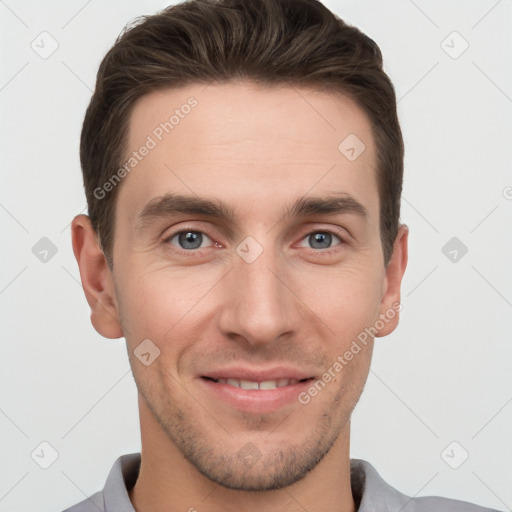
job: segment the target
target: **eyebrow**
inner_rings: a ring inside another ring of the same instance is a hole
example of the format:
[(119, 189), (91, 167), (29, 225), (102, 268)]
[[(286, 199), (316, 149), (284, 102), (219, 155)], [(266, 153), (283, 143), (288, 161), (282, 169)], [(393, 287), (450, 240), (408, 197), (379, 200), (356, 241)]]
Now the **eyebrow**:
[[(236, 217), (235, 210), (230, 206), (220, 200), (181, 195), (169, 193), (150, 200), (138, 216), (135, 226), (136, 231), (143, 229), (155, 219), (170, 217), (181, 214), (190, 215), (198, 215), (221, 220), (232, 224)], [(327, 197), (303, 196), (284, 208), (283, 217), (307, 217), (321, 214), (326, 215), (355, 214), (366, 221), (368, 217), (367, 209), (353, 197), (346, 193), (337, 193)]]
[(284, 217), (303, 217), (321, 214), (333, 215), (344, 214), (354, 214), (367, 221), (368, 215), (367, 209), (353, 197), (346, 193), (339, 193), (329, 197), (318, 197), (304, 196), (295, 201), (292, 206), (285, 210)]

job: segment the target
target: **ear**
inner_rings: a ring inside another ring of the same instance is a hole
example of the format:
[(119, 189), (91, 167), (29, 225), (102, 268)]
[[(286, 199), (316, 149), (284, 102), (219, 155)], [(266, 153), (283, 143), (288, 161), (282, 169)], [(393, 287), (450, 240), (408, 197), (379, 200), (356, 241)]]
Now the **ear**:
[(379, 318), (384, 325), (377, 333), (376, 337), (386, 336), (395, 330), (399, 322), (399, 313), (402, 308), (400, 303), (401, 293), (401, 283), (407, 265), (408, 255), (408, 235), (409, 231), (407, 226), (403, 224), (399, 227), (397, 235), (394, 242), (392, 255), (385, 270), (385, 280), (382, 299), (379, 312), (380, 314)]
[(91, 322), (96, 331), (104, 337), (113, 339), (122, 337), (123, 333), (119, 319), (118, 307), (112, 275), (103, 252), (99, 245), (95, 231), (88, 216), (82, 214), (76, 216), (72, 222), (72, 242), (74, 254), (78, 264), (82, 283), (86, 298), (91, 310)]

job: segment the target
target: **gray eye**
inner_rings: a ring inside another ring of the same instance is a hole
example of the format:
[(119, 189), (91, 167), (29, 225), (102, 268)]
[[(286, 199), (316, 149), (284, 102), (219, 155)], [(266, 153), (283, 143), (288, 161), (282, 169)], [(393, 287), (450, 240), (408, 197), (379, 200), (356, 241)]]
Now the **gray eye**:
[(303, 247), (308, 247), (316, 250), (329, 249), (344, 242), (337, 234), (327, 231), (313, 231), (304, 237), (300, 245)]
[(178, 233), (170, 239), (170, 242), (173, 243), (173, 241), (177, 239), (178, 244), (180, 248), (187, 250), (191, 250), (200, 248), (205, 238), (209, 240), (207, 236), (202, 233), (198, 231), (183, 231)]
[(317, 249), (321, 249), (330, 248), (332, 241), (332, 234), (325, 232), (316, 232), (318, 233), (313, 233), (309, 235), (308, 240), (312, 248)]
[(188, 232), (179, 234), (178, 239), (180, 244), (182, 248), (187, 249), (195, 249), (201, 246), (202, 240), (202, 234), (195, 232)]

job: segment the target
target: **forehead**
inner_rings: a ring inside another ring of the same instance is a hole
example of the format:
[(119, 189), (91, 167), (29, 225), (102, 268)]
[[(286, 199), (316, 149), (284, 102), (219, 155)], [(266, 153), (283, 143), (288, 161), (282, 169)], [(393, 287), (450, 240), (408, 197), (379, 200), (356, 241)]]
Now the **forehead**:
[(245, 199), (246, 212), (255, 213), (256, 209), (308, 193), (347, 192), (366, 204), (369, 211), (376, 210), (377, 191), (375, 171), (376, 163), (374, 143), (369, 120), (361, 109), (351, 100), (342, 94), (288, 85), (262, 86), (249, 82), (230, 82), (222, 84), (192, 84), (184, 87), (153, 92), (141, 98), (134, 106), (129, 122), (127, 162), (134, 151), (137, 156), (123, 181), (118, 200), (125, 205), (132, 221), (148, 201), (168, 192), (193, 194), (205, 197), (221, 196), (228, 201), (239, 202), (242, 195)]

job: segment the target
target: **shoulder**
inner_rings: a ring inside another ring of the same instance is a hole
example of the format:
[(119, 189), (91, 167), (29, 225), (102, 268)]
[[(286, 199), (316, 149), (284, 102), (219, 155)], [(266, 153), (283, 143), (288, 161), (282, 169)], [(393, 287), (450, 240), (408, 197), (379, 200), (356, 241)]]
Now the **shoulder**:
[(135, 512), (129, 498), (129, 489), (134, 485), (138, 475), (141, 459), (141, 453), (133, 453), (120, 456), (114, 463), (109, 473), (103, 489), (62, 512), (111, 512), (115, 510), (121, 510), (124, 512)]
[(91, 496), (67, 509), (62, 512), (105, 512), (104, 505), (103, 492), (99, 491)]
[(464, 501), (435, 496), (423, 497), (411, 497), (402, 493), (386, 482), (369, 462), (359, 459), (351, 459), (351, 483), (353, 493), (359, 503), (358, 512), (371, 512), (375, 510), (383, 510), (390, 512), (500, 512), (494, 509), (487, 508)]
[(410, 506), (404, 508), (403, 512), (481, 512), (500, 512), (496, 510), (480, 506), (464, 501), (450, 499), (442, 497), (421, 497), (417, 498), (412, 498)]

